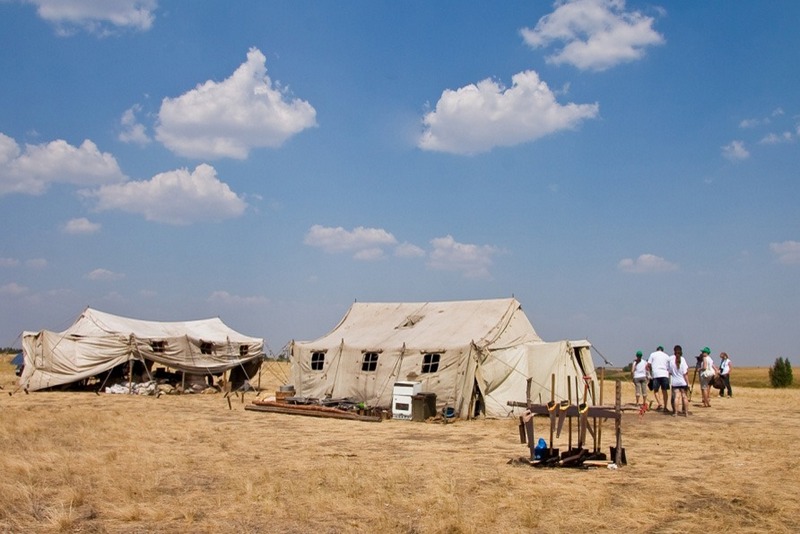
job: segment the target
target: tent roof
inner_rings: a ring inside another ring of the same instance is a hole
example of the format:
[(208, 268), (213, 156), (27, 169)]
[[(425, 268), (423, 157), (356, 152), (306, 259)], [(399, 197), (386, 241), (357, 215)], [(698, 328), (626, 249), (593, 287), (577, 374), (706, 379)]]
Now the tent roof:
[(187, 336), (194, 339), (209, 341), (226, 340), (243, 343), (261, 343), (263, 339), (246, 336), (237, 332), (226, 325), (218, 318), (212, 318), (199, 320), (176, 322), (149, 321), (129, 318), (100, 311), (87, 307), (78, 319), (68, 329), (61, 333), (64, 336), (94, 336), (119, 335), (127, 337), (134, 336), (141, 339), (161, 339)]
[(418, 348), (428, 350), (443, 350), (450, 347), (463, 346), (471, 341), (480, 346), (490, 344), (503, 334), (511, 321), (515, 321), (524, 339), (517, 341), (540, 341), (539, 337), (522, 311), (520, 303), (514, 298), (500, 299), (413, 303), (354, 303), (339, 324), (328, 334), (312, 342), (302, 343), (308, 346), (324, 348), (344, 342), (349, 345), (378, 350), (387, 347), (399, 347)]

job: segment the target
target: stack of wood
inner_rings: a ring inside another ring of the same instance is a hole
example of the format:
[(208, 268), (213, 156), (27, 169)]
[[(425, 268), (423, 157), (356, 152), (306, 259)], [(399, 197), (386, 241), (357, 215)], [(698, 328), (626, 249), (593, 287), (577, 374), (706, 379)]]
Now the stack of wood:
[(246, 410), (294, 415), (300, 415), (316, 417), (323, 417), (339, 419), (345, 419), (369, 422), (381, 422), (383, 418), (379, 415), (367, 415), (361, 414), (356, 411), (344, 410), (339, 408), (317, 404), (291, 404), (291, 396), (283, 401), (259, 400), (254, 401), (249, 405), (245, 406)]

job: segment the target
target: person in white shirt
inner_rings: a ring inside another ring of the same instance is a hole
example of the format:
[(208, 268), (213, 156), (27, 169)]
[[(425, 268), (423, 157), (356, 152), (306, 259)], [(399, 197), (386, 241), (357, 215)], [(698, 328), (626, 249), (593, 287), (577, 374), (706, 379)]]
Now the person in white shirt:
[(722, 378), (724, 387), (720, 391), (719, 396), (724, 397), (725, 390), (727, 389), (727, 396), (732, 398), (732, 392), (730, 382), (730, 373), (732, 366), (730, 359), (726, 352), (721, 352), (720, 355), (721, 360), (719, 368), (720, 376)]
[(718, 371), (710, 354), (710, 350), (708, 347), (704, 347), (701, 351), (702, 361), (700, 371), (700, 381), (703, 407), (710, 407), (710, 396), (711, 384), (715, 376)]
[(648, 379), (647, 366), (647, 362), (643, 360), (642, 355), (643, 357), (642, 351), (637, 351), (635, 359), (631, 367), (631, 375), (635, 387), (636, 405), (642, 405), (647, 404), (647, 385)]
[[(670, 356), (663, 351), (663, 346), (658, 346), (656, 351), (650, 354), (647, 365), (647, 369), (653, 380), (653, 389), (656, 400), (658, 402), (657, 411), (667, 409), (667, 391), (669, 388), (669, 362)], [(661, 391), (661, 400), (658, 394), (659, 390)], [(663, 400), (663, 405), (660, 401)]]
[(688, 416), (688, 399), (687, 395), (688, 385), (688, 365), (682, 355), (682, 348), (679, 344), (674, 347), (674, 354), (669, 361), (669, 368), (672, 392), (672, 413), (673, 417), (677, 415), (679, 406), (680, 406), (682, 415)]

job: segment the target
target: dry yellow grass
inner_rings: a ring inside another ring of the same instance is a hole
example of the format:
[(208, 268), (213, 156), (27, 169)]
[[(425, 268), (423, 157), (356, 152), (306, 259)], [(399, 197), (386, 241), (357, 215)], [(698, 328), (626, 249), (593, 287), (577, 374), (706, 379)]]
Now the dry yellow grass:
[[(526, 455), (526, 447), (520, 444), (515, 420), (484, 420), (443, 425), (395, 421), (368, 423), (251, 412), (243, 409), (256, 395), (234, 398), (230, 408), (222, 395), (163, 396), (158, 398), (59, 392), (6, 395), (15, 381), (9, 365), (0, 362), (0, 445), (0, 532), (386, 532), (409, 533), (560, 532), (624, 531), (637, 532), (797, 532), (800, 528), (796, 444), (800, 435), (800, 391), (734, 387), (734, 399), (713, 399), (710, 410), (693, 405), (689, 419), (667, 417), (658, 413), (624, 415), (623, 440), (630, 465), (618, 470), (539, 469), (508, 464), (509, 459)], [(286, 364), (278, 364), (262, 376), (262, 387), (273, 392), (286, 377)], [(604, 451), (608, 451), (612, 425), (604, 427)], [(632, 400), (632, 385), (623, 383), (623, 399)], [(544, 434), (548, 422), (536, 420), (536, 432)], [(605, 399), (613, 399), (613, 383), (606, 383)]]

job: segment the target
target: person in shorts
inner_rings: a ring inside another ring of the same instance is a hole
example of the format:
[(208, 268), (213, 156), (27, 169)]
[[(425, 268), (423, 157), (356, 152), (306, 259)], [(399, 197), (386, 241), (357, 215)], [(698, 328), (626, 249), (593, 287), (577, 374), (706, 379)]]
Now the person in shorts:
[(688, 365), (682, 354), (682, 348), (679, 344), (674, 347), (674, 354), (669, 361), (669, 369), (672, 393), (672, 413), (673, 417), (677, 415), (679, 407), (683, 416), (688, 416)]
[(710, 354), (710, 350), (708, 347), (704, 347), (701, 351), (702, 360), (699, 372), (703, 407), (710, 407), (710, 396), (711, 384), (717, 372), (717, 369)]
[[(651, 353), (648, 359), (647, 365), (647, 369), (650, 375), (653, 379), (653, 391), (658, 403), (656, 410), (659, 411), (667, 409), (667, 391), (669, 388), (670, 377), (669, 372), (669, 364), (670, 356), (664, 352), (663, 346), (658, 346), (655, 352)], [(659, 398), (659, 390), (661, 393), (661, 398)]]
[(641, 405), (647, 404), (647, 385), (648, 379), (647, 366), (647, 362), (642, 359), (643, 354), (641, 350), (636, 352), (635, 360), (632, 364), (631, 369), (631, 376), (634, 383), (635, 390), (636, 404)]

